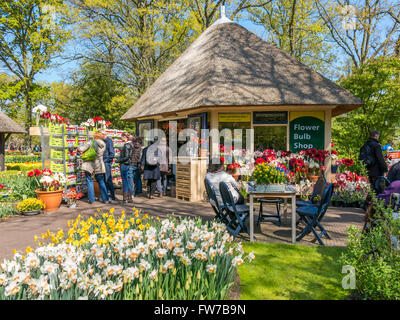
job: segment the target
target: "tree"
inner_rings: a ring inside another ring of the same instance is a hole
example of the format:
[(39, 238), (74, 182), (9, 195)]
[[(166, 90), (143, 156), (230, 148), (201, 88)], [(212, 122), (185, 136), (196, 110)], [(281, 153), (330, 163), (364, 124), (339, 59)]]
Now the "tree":
[(112, 122), (113, 127), (122, 129), (133, 128), (133, 124), (119, 120), (124, 113), (133, 103), (129, 90), (126, 86), (114, 79), (107, 65), (100, 63), (86, 62), (81, 64), (80, 69), (73, 75), (73, 84), (69, 85), (64, 83), (53, 86), (52, 97), (54, 109), (61, 115), (70, 119), (72, 123), (80, 123), (85, 121), (89, 118), (97, 116)]
[(188, 0), (93, 0), (89, 2), (69, 1), (75, 13), (75, 22), (79, 24), (81, 32), (79, 36), (90, 49), (88, 52), (78, 52), (74, 58), (89, 61), (105, 63), (112, 67), (113, 74), (117, 80), (124, 83), (134, 90), (135, 96), (139, 96), (148, 86), (152, 84), (155, 80), (193, 40), (193, 36), (199, 32), (200, 28), (196, 25), (194, 17), (188, 9)]
[(26, 129), (29, 128), (32, 122), (32, 107), (37, 99), (40, 99), (44, 95), (43, 87), (35, 82), (35, 76), (40, 72), (48, 68), (53, 57), (62, 50), (62, 46), (69, 38), (69, 32), (65, 26), (65, 22), (61, 14), (64, 11), (63, 0), (10, 0), (0, 2), (0, 62), (11, 75), (15, 76), (15, 80), (12, 86), (8, 86), (6, 91), (8, 95), (7, 99), (11, 99), (14, 93), (19, 90), (23, 98), (23, 103), (24, 109), (23, 116)]
[(279, 48), (303, 63), (322, 73), (328, 73), (334, 58), (330, 44), (326, 41), (329, 31), (323, 21), (318, 15), (313, 0), (283, 0), (279, 1), (275, 1), (261, 7), (253, 8), (249, 9), (250, 19), (255, 23), (264, 27), (268, 32), (268, 41), (272, 42)]
[[(202, 31), (206, 29), (214, 23), (219, 17), (219, 10), (221, 6), (226, 4), (227, 0), (191, 0), (191, 10), (195, 13), (196, 19), (201, 28)], [(271, 0), (231, 0), (229, 4), (228, 8), (231, 13), (228, 18), (233, 21), (241, 13), (249, 10), (253, 8), (257, 8), (262, 7), (273, 1)]]
[(365, 102), (365, 105), (344, 115), (334, 118), (332, 135), (339, 152), (344, 153), (356, 153), (369, 136), (369, 132), (374, 129), (380, 131), (381, 135), (381, 141), (385, 141), (394, 137), (396, 130), (400, 125), (400, 83), (399, 79), (400, 73), (400, 60), (396, 57), (378, 57), (380, 58), (372, 59), (357, 69), (349, 76), (343, 79), (338, 83)]
[(390, 13), (396, 18), (400, 18), (400, 9), (398, 1), (386, 0), (315, 0), (316, 6), (320, 15), (330, 32), (331, 40), (337, 44), (350, 61), (349, 70), (359, 67), (370, 59), (373, 59), (381, 55), (388, 54), (393, 47), (393, 40), (399, 31), (400, 22), (390, 18)]

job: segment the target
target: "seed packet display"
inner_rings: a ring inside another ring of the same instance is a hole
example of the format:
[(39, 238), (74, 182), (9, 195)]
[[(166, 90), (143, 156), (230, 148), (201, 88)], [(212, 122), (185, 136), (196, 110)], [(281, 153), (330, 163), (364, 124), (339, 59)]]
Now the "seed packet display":
[(63, 173), (64, 171), (64, 164), (60, 163), (57, 163), (53, 161), (51, 161), (50, 164), (50, 170), (53, 172)]
[(82, 159), (76, 159), (76, 170), (81, 170), (82, 167), (83, 161)]
[(63, 127), (65, 131), (65, 124), (56, 124), (50, 123), (49, 126), (49, 134), (52, 135), (52, 134), (57, 135), (61, 135), (63, 132)]
[(69, 160), (69, 157), (68, 150), (63, 150), (51, 149), (50, 154), (50, 158), (52, 159), (59, 160), (63, 160), (63, 153), (65, 153), (65, 159), (68, 160)]
[(122, 134), (124, 131), (122, 130), (115, 130), (115, 134), (114, 137), (119, 138), (121, 138)]
[(87, 137), (85, 136), (80, 136), (76, 138), (77, 142), (76, 142), (78, 146), (81, 145), (85, 144), (87, 141)]
[(77, 134), (80, 136), (86, 136), (87, 134), (86, 127), (82, 126), (78, 126), (77, 129)]
[(50, 136), (49, 142), (49, 146), (52, 147), (64, 147), (62, 146), (67, 145), (66, 137), (64, 138), (64, 142), (63, 144), (63, 139), (62, 137)]
[(65, 131), (66, 129), (66, 134), (69, 135), (76, 135), (77, 133), (77, 127), (75, 126), (66, 126)]
[(74, 173), (76, 168), (76, 164), (73, 162), (69, 162), (71, 163), (67, 163), (66, 166), (66, 172), (69, 173)]
[(72, 186), (76, 185), (77, 178), (76, 175), (68, 175), (67, 178), (67, 186)]
[(76, 138), (68, 138), (67, 136), (66, 141), (66, 145), (70, 148), (72, 148), (76, 146), (77, 145), (77, 141)]
[(115, 131), (117, 130), (113, 129), (106, 129), (105, 131), (107, 136), (111, 138), (115, 136)]

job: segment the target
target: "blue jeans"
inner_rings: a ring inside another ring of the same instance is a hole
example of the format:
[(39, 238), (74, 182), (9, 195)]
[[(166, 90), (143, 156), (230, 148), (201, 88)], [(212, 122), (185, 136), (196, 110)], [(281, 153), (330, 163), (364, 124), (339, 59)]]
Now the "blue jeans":
[(133, 196), (133, 179), (131, 166), (127, 165), (121, 165), (120, 168), (122, 181), (123, 183), (123, 192), (129, 192), (129, 190), (132, 194)]
[[(96, 173), (95, 178), (98, 183), (101, 195), (102, 200), (106, 202), (109, 201), (106, 185), (105, 186), (104, 174), (97, 174)], [(95, 195), (92, 176), (89, 172), (85, 171), (85, 175), (88, 193), (89, 202), (92, 203), (95, 201)]]
[(163, 192), (165, 193), (167, 192), (168, 178), (168, 173), (166, 172), (161, 172), (161, 177), (158, 181), (157, 179), (157, 186), (158, 192), (159, 192), (161, 196)]
[(134, 189), (134, 194), (135, 196), (142, 192), (142, 183), (141, 178), (140, 171), (139, 167), (135, 166), (131, 166), (132, 171), (133, 171)]
[(110, 163), (105, 163), (105, 171), (106, 169), (105, 178), (105, 182), (107, 189), (107, 190), (110, 195), (111, 199), (115, 200), (115, 192), (113, 183), (112, 178), (112, 171), (111, 173), (112, 164)]

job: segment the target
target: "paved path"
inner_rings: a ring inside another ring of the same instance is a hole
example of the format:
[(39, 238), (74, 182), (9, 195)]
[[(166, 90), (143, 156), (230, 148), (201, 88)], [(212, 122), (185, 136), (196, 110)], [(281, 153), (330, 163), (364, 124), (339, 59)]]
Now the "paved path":
[[(177, 216), (185, 216), (200, 217), (204, 220), (211, 220), (215, 214), (207, 202), (201, 202), (191, 203), (170, 197), (149, 199), (142, 197), (135, 198), (135, 203), (124, 206), (119, 202), (111, 205), (106, 205), (99, 202), (90, 205), (84, 201), (79, 201), (76, 209), (70, 209), (62, 205), (57, 212), (44, 213), (34, 216), (13, 216), (0, 220), (0, 259), (12, 257), (13, 249), (24, 251), (27, 246), (35, 247), (34, 236), (43, 233), (48, 229), (53, 232), (62, 229), (67, 230), (67, 221), (76, 218), (79, 214), (87, 218), (97, 212), (97, 207), (106, 210), (115, 207), (115, 214), (120, 215), (123, 209), (127, 213), (132, 212), (131, 208), (135, 207), (152, 216), (157, 216), (161, 218), (173, 213)], [(324, 217), (323, 224), (331, 236), (333, 240), (326, 240), (324, 244), (334, 246), (345, 246), (346, 230), (349, 225), (354, 225), (361, 228), (364, 214), (361, 209), (351, 208), (330, 208)], [(255, 226), (255, 234), (257, 241), (290, 243), (291, 234), (289, 213), (282, 227), (272, 222), (264, 222), (259, 226)], [(313, 236), (309, 235), (299, 243), (305, 245), (314, 245)], [(264, 208), (265, 212), (274, 212), (274, 206)], [(244, 235), (239, 238), (248, 241), (248, 236)], [(258, 216), (257, 212), (254, 221)], [(288, 210), (290, 214), (290, 205)]]

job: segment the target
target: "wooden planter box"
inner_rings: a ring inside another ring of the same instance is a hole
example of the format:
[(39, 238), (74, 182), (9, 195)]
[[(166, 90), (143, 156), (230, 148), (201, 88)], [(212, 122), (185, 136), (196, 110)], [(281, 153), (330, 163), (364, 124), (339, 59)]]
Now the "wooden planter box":
[(184, 160), (189, 163), (181, 163), (176, 157), (176, 198), (192, 202), (204, 200), (205, 198), (205, 191), (204, 180), (207, 170), (207, 158), (196, 157), (198, 158), (185, 158)]

